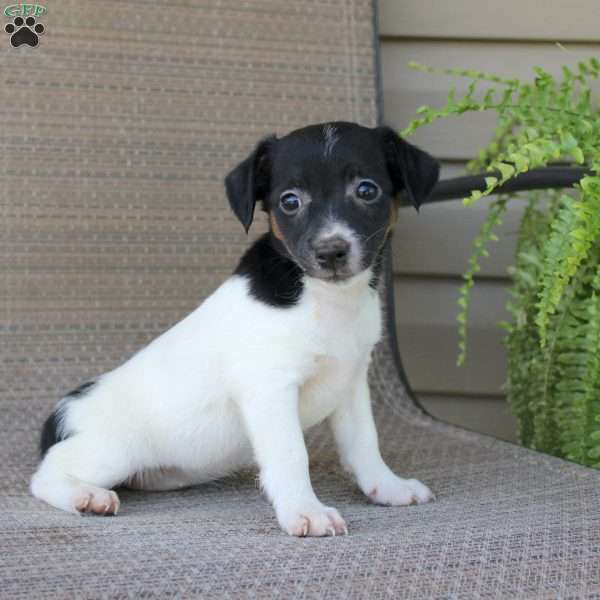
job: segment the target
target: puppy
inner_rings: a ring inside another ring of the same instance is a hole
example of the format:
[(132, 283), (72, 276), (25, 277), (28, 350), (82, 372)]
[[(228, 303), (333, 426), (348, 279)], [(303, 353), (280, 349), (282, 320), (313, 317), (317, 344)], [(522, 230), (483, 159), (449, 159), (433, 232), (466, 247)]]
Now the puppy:
[(381, 459), (366, 378), (371, 352), (381, 333), (381, 307), (377, 289), (384, 245), (394, 226), (398, 197), (402, 192), (416, 206), (428, 196), (438, 177), (438, 164), (432, 157), (401, 139), (391, 128), (367, 128), (344, 121), (301, 128), (282, 138), (267, 137), (224, 180), (231, 209), (248, 231), (258, 201), (268, 214), (271, 229), (246, 252), (235, 271), (201, 306), (119, 367), (65, 395), (44, 425), (41, 441), (43, 459), (30, 484), (33, 495), (62, 510), (76, 513), (117, 514), (120, 500), (111, 488), (121, 485), (144, 490), (172, 490), (212, 480), (254, 463), (259, 467), (262, 486), (273, 505), (280, 527), (295, 537), (345, 534), (348, 528), (337, 510), (321, 503), (312, 489), (303, 431), (327, 419), (338, 447), (342, 465), (353, 474), (361, 490), (375, 503), (394, 506), (426, 502), (434, 498), (430, 490), (416, 479), (401, 479)]

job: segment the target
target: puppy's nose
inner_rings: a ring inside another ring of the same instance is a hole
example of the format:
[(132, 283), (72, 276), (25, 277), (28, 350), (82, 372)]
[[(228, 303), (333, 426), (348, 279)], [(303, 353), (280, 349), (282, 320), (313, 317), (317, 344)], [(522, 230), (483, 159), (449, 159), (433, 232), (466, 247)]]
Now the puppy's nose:
[(346, 240), (338, 236), (333, 237), (318, 241), (314, 246), (316, 259), (320, 267), (330, 269), (338, 268), (343, 266), (347, 263), (350, 247), (350, 243)]

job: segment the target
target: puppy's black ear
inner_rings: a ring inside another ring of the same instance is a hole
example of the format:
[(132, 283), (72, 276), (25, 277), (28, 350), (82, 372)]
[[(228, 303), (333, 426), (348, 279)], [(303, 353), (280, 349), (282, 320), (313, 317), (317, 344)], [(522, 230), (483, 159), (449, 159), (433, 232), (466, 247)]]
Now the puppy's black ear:
[(428, 198), (439, 177), (439, 163), (430, 155), (404, 140), (392, 129), (388, 127), (379, 127), (378, 131), (381, 137), (388, 170), (397, 194), (404, 190), (409, 201), (418, 209), (422, 202)]
[(261, 140), (250, 155), (229, 173), (225, 179), (226, 192), (231, 208), (244, 227), (247, 233), (253, 220), (256, 201), (264, 200), (269, 191), (271, 164), (269, 153), (270, 148), (276, 139), (274, 135)]

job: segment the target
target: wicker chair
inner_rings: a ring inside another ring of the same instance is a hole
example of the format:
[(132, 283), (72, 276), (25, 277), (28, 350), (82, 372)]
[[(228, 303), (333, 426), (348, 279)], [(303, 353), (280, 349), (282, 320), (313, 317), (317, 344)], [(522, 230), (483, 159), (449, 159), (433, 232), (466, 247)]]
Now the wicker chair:
[(598, 597), (600, 593), (600, 473), (440, 422), (420, 409), (404, 379), (394, 338), (391, 286), (387, 286), (388, 334), (375, 351), (371, 373), (372, 396), (384, 456), (395, 471), (424, 480), (438, 495), (435, 503), (404, 508), (371, 506), (339, 468), (328, 431), (320, 427), (308, 434), (313, 481), (319, 497), (340, 509), (349, 524), (350, 536), (322, 539), (292, 539), (279, 531), (272, 509), (255, 487), (254, 473), (244, 473), (216, 483), (173, 493), (122, 492), (123, 510), (117, 518), (77, 518), (43, 504), (28, 495), (28, 481), (36, 464), (39, 427), (53, 404), (65, 391), (116, 365), (190, 311), (228, 275), (248, 241), (227, 208), (222, 187), (223, 174), (265, 133), (286, 131), (311, 122), (345, 118), (373, 126), (377, 120), (376, 65), (371, 0), (289, 1), (281, 0), (227, 0), (211, 3), (130, 2), (54, 2), (43, 21), (47, 29), (38, 48), (2, 46), (2, 128), (0, 138), (0, 452), (0, 598), (165, 598), (509, 598)]

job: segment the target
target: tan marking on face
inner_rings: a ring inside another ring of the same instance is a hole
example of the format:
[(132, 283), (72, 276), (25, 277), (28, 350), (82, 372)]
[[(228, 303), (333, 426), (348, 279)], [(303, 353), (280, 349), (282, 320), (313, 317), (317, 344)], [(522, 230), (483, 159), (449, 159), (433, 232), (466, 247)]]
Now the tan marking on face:
[(271, 228), (272, 231), (274, 236), (281, 241), (284, 242), (284, 237), (280, 229), (275, 217), (272, 212), (269, 215), (269, 220)]

